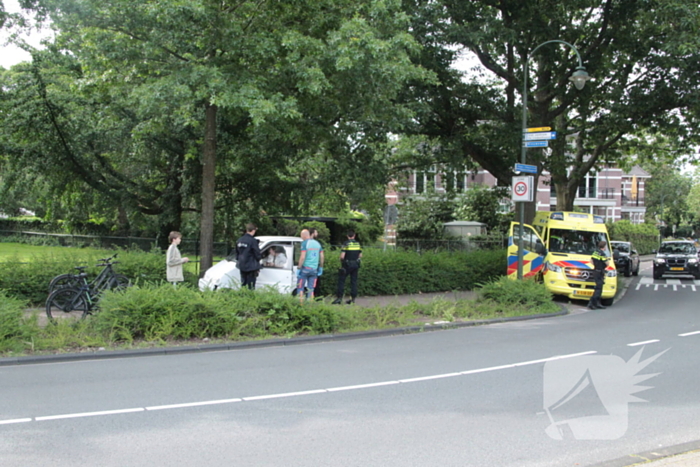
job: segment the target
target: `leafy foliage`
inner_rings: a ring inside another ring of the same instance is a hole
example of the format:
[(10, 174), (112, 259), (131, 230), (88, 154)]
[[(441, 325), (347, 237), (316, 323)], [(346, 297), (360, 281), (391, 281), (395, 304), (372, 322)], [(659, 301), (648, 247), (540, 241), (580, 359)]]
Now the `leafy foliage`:
[(426, 322), (436, 321), (475, 320), (551, 312), (559, 309), (540, 301), (509, 304), (486, 301), (436, 299), (428, 303), (411, 302), (407, 305), (366, 308), (354, 306), (338, 306), (323, 302), (301, 304), (296, 298), (283, 296), (275, 292), (241, 290), (202, 293), (184, 285), (174, 289), (171, 284), (153, 284), (104, 295), (101, 312), (73, 325), (61, 323), (39, 327), (37, 314), (22, 317), (22, 303), (0, 293), (0, 343), (0, 352), (15, 355), (50, 352), (82, 351), (100, 348), (132, 348), (148, 346), (172, 345), (310, 335), (412, 326), (419, 330)]
[[(572, 210), (577, 188), (588, 172), (604, 164), (619, 162), (651, 146), (650, 157), (659, 158), (658, 149), (672, 149), (671, 158), (682, 158), (698, 141), (698, 99), (700, 76), (697, 31), (700, 21), (700, 13), (694, 0), (635, 2), (602, 2), (595, 0), (568, 2), (466, 2), (413, 0), (405, 3), (412, 16), (414, 34), (424, 47), (418, 61), (438, 75), (439, 84), (419, 84), (407, 90), (404, 98), (416, 104), (416, 125), (407, 131), (429, 138), (431, 164), (476, 165), (492, 173), (504, 187), (511, 183), (513, 163), (520, 160), (523, 91), (528, 94), (527, 126), (551, 126), (559, 135), (547, 150), (528, 149), (527, 162), (549, 172), (557, 192), (557, 209)], [(578, 64), (572, 48), (556, 41), (564, 41), (576, 47), (588, 72), (595, 78), (580, 91), (573, 89), (568, 80)], [(452, 67), (458, 54), (470, 60), (468, 75)], [(416, 159), (424, 163), (424, 152), (416, 149)], [(525, 88), (525, 63), (528, 74)]]
[(655, 226), (649, 223), (637, 224), (633, 224), (627, 220), (623, 220), (607, 224), (607, 229), (610, 236), (611, 240), (624, 241), (632, 242), (639, 254), (650, 254), (659, 247), (659, 232)]
[(403, 203), (399, 208), (399, 216), (397, 226), (397, 233), (399, 237), (414, 239), (439, 239), (444, 237), (444, 223), (454, 220), (454, 212), (455, 208), (454, 195), (449, 193), (438, 193), (433, 190), (420, 195), (414, 195), (404, 198)]
[(513, 217), (512, 214), (505, 214), (501, 213), (501, 209), (500, 202), (508, 196), (508, 189), (504, 187), (489, 188), (481, 185), (472, 185), (463, 198), (456, 198), (456, 206), (454, 214), (456, 220), (474, 221), (486, 224), (489, 233), (506, 233)]
[(501, 278), (486, 283), (480, 288), (479, 293), (480, 300), (493, 302), (503, 309), (507, 309), (514, 306), (523, 305), (546, 312), (551, 312), (555, 311), (559, 308), (556, 304), (552, 302), (552, 295), (543, 284), (531, 279), (519, 280), (513, 280), (506, 277)]
[[(506, 259), (504, 250), (480, 250), (472, 252), (450, 252), (418, 254), (404, 251), (385, 251), (364, 248), (363, 252), (362, 265), (359, 272), (358, 289), (360, 296), (411, 294), (456, 290), (470, 290), (480, 283), (485, 282), (505, 273)], [(320, 295), (334, 295), (340, 263), (338, 252), (326, 253), (326, 262)]]

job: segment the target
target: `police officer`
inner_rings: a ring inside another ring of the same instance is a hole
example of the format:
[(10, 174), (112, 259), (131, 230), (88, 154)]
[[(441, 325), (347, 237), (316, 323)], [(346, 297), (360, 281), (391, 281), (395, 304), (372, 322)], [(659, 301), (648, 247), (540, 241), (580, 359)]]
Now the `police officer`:
[(239, 238), (236, 245), (237, 261), (236, 267), (240, 270), (241, 282), (241, 286), (254, 290), (259, 269), (261, 268), (260, 259), (261, 261), (261, 254), (258, 242), (254, 237), (257, 228), (255, 224), (250, 223), (246, 225), (246, 234)]
[(355, 232), (351, 230), (347, 232), (347, 236), (348, 240), (342, 245), (340, 258), (341, 262), (341, 267), (339, 271), (338, 281), (336, 294), (337, 298), (333, 302), (333, 304), (340, 304), (344, 294), (344, 289), (347, 276), (351, 277), (351, 298), (346, 303), (351, 305), (355, 301), (357, 294), (357, 287), (358, 273), (360, 266), (360, 261), (362, 254), (361, 244), (355, 238)]
[(591, 257), (592, 259), (594, 268), (593, 275), (595, 283), (595, 287), (594, 292), (588, 304), (588, 308), (592, 310), (599, 309), (605, 309), (606, 307), (600, 304), (603, 286), (605, 278), (605, 270), (609, 262), (609, 259), (606, 254), (605, 249), (607, 245), (607, 241), (601, 240), (598, 244), (598, 248), (593, 253)]

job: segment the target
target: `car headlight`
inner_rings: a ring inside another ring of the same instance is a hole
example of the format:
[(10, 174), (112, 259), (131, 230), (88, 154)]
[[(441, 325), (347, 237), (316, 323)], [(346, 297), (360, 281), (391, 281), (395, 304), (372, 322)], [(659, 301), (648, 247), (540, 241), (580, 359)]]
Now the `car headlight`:
[(562, 267), (560, 266), (555, 265), (551, 263), (547, 263), (547, 270), (549, 271), (556, 272), (558, 273), (562, 271)]
[(609, 277), (616, 277), (617, 275), (617, 271), (615, 270), (607, 270), (606, 272), (606, 276)]
[(654, 258), (654, 263), (659, 264), (664, 264), (666, 262), (665, 259), (661, 258), (656, 258), (655, 260)]
[(689, 265), (690, 264), (693, 264), (698, 262), (698, 259), (696, 258), (692, 258), (688, 260)]

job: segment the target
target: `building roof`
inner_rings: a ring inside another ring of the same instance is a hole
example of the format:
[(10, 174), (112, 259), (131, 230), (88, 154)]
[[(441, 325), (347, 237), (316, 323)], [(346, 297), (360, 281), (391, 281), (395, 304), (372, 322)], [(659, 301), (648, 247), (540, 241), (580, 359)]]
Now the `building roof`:
[(651, 175), (646, 171), (636, 164), (629, 172), (623, 172), (623, 176), (627, 175), (630, 176), (634, 176), (647, 178), (651, 178)]

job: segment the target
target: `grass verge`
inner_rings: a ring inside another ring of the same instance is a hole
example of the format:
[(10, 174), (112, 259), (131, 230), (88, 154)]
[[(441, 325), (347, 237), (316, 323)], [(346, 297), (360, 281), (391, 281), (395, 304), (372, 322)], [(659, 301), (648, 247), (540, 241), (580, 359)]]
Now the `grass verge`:
[(92, 351), (99, 349), (125, 349), (267, 339), (342, 333), (416, 326), (439, 321), (454, 322), (513, 317), (556, 312), (560, 310), (543, 286), (532, 281), (515, 282), (503, 278), (481, 286), (477, 300), (455, 300), (437, 299), (428, 304), (413, 302), (404, 306), (394, 305), (386, 307), (334, 306), (327, 302), (300, 303), (298, 299), (267, 290), (247, 291), (202, 292), (190, 287), (174, 288), (169, 284), (134, 287), (124, 292), (108, 292), (102, 299), (100, 312), (76, 324), (60, 323), (40, 326), (38, 312), (26, 317), (22, 311), (26, 304), (6, 295), (0, 295), (0, 356)]

